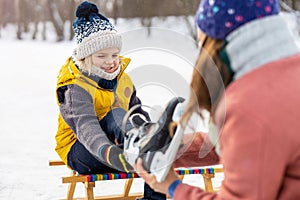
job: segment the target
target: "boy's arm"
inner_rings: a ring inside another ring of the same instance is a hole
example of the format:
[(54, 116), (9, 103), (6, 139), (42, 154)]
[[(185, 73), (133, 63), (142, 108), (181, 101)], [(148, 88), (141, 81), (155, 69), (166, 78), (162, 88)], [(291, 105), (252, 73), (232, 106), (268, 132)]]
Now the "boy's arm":
[(95, 113), (92, 98), (89, 93), (82, 88), (76, 85), (68, 85), (66, 90), (62, 94), (60, 91), (60, 99), (63, 100), (60, 104), (59, 109), (62, 116), (64, 120), (72, 130), (76, 136), (80, 143), (82, 143), (87, 149), (91, 153), (97, 157), (99, 157), (99, 149), (101, 145), (111, 144), (105, 133), (102, 129), (100, 125), (97, 117)]
[(65, 121), (71, 128), (78, 139), (87, 149), (87, 150), (103, 163), (112, 168), (121, 171), (127, 172), (132, 170), (132, 167), (127, 163), (123, 157), (123, 150), (116, 145), (112, 145), (106, 134), (102, 129), (100, 125), (97, 117), (95, 113), (92, 98), (88, 92), (78, 86), (74, 85), (70, 85), (62, 91), (59, 91), (60, 105), (60, 111), (62, 116)]

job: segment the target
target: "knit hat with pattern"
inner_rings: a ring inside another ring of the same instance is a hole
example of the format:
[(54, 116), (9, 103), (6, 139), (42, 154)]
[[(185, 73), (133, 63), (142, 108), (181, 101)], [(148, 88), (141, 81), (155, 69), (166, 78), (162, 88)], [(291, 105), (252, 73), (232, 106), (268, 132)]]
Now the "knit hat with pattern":
[(199, 6), (196, 16), (196, 22), (199, 28), (207, 35), (213, 38), (224, 40), (228, 34), (242, 25), (250, 21), (267, 16), (277, 14), (279, 13), (279, 9), (278, 0), (202, 0)]
[(121, 35), (118, 34), (115, 28), (106, 17), (99, 13), (98, 9), (96, 5), (87, 1), (85, 1), (78, 6), (75, 13), (76, 17), (73, 23), (73, 30), (75, 35), (76, 41), (76, 45), (73, 56), (77, 59), (82, 59), (92, 54), (97, 51), (107, 48), (115, 47), (121, 50), (122, 44), (122, 40)]

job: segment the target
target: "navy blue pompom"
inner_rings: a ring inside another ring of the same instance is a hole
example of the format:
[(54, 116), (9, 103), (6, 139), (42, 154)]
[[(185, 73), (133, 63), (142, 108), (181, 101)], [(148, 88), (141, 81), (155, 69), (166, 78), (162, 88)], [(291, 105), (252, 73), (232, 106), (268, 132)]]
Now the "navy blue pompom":
[(77, 9), (75, 13), (77, 18), (83, 17), (87, 19), (88, 19), (91, 14), (93, 13), (98, 14), (98, 9), (96, 5), (87, 1), (86, 1), (82, 3), (77, 7)]

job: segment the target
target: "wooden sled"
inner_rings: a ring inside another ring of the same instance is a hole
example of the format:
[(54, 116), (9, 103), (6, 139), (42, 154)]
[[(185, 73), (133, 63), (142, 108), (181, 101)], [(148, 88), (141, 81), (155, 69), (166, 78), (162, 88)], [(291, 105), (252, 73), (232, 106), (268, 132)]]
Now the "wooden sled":
[[(62, 177), (62, 183), (68, 183), (67, 200), (77, 200), (81, 199), (90, 200), (134, 200), (139, 197), (143, 197), (143, 193), (135, 193), (131, 194), (130, 191), (134, 178), (139, 178), (136, 173), (112, 173), (102, 174), (82, 175), (78, 174), (75, 170), (71, 170), (71, 175)], [(176, 171), (179, 175), (182, 181), (185, 175), (194, 174), (201, 174), (203, 178), (205, 187), (205, 191), (211, 192), (215, 192), (211, 179), (215, 177), (215, 173), (223, 172), (223, 168), (214, 168), (210, 167), (206, 168), (196, 167), (198, 168), (177, 168)], [(115, 180), (119, 179), (126, 179), (123, 191), (123, 193), (118, 195), (100, 196), (94, 196), (93, 190), (95, 186), (95, 181)], [(79, 182), (83, 183), (85, 187), (85, 194), (86, 194), (85, 198), (73, 198), (76, 186), (76, 185)], [(66, 165), (62, 161), (58, 160), (49, 160), (49, 166), (57, 166)]]

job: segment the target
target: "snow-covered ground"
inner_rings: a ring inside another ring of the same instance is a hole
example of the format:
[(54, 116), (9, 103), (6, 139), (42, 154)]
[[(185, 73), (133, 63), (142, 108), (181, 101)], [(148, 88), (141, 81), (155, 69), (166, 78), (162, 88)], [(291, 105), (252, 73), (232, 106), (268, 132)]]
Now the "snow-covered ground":
[[(1, 106), (0, 119), (1, 130), (0, 137), (0, 199), (17, 199), (46, 200), (59, 199), (66, 196), (67, 185), (62, 184), (60, 177), (69, 173), (66, 167), (48, 167), (48, 160), (59, 158), (54, 150), (55, 144), (54, 136), (57, 128), (57, 117), (58, 111), (55, 99), (55, 93), (56, 77), (61, 66), (72, 52), (74, 42), (32, 41), (26, 40), (17, 42), (14, 38), (14, 29), (10, 27), (2, 32), (2, 38), (0, 38), (1, 74), (0, 82), (1, 88), (0, 108)], [(138, 90), (138, 95), (146, 105), (161, 108), (172, 96), (181, 96), (188, 97), (188, 87), (194, 62), (198, 51), (195, 44), (184, 31), (186, 27), (182, 24), (178, 24), (177, 18), (172, 20), (170, 29), (162, 29), (166, 27), (162, 22), (158, 27), (152, 29), (152, 34), (148, 38), (146, 29), (141, 29), (136, 25), (128, 26), (128, 22), (122, 24), (122, 21), (118, 24), (121, 28), (124, 39), (124, 45), (123, 54), (132, 58), (132, 62), (126, 71), (132, 76)], [(117, 188), (115, 182), (108, 181), (104, 183), (97, 183), (95, 194), (107, 194), (120, 193), (123, 181), (117, 181)], [(200, 176), (192, 175), (184, 180), (191, 184), (203, 186)], [(142, 191), (143, 181), (138, 179), (133, 186), (134, 191)], [(77, 188), (76, 196), (82, 196), (84, 192), (82, 186)], [(220, 185), (223, 176), (218, 176), (214, 181), (215, 185)]]

